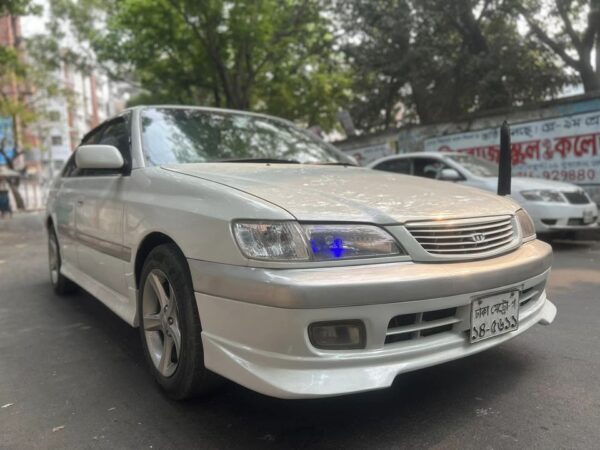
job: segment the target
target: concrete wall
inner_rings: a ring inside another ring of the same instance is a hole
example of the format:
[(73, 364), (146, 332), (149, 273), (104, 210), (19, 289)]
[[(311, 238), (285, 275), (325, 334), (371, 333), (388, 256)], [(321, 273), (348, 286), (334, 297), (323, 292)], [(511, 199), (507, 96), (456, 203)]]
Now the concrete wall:
[[(441, 123), (426, 125), (411, 125), (376, 134), (354, 137), (342, 141), (334, 142), (337, 147), (354, 156), (377, 146), (387, 146), (390, 154), (423, 151), (425, 140), (446, 135), (499, 127), (505, 119), (511, 125), (525, 122), (560, 117), (600, 110), (600, 93), (595, 93), (563, 98), (525, 107), (503, 109), (465, 117), (452, 122)], [(587, 190), (597, 203), (600, 203), (600, 185), (586, 185), (582, 187)]]

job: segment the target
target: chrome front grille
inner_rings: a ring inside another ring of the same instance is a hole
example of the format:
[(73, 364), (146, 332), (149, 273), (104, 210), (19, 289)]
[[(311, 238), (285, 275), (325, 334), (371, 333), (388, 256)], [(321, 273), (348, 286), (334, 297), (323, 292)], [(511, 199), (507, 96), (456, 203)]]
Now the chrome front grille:
[(447, 220), (427, 222), (416, 222), (407, 224), (406, 228), (424, 250), (433, 255), (444, 256), (460, 255), (465, 256), (474, 256), (500, 250), (511, 245), (516, 238), (516, 232), (511, 215), (476, 219)]

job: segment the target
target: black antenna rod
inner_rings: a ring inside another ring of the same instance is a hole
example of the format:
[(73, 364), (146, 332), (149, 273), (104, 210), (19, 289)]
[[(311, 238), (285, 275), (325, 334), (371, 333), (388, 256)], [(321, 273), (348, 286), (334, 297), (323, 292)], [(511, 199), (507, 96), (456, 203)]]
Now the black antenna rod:
[(506, 196), (511, 194), (511, 163), (512, 165), (511, 156), (511, 147), (510, 128), (507, 122), (504, 121), (500, 130), (500, 144), (499, 167), (499, 173), (497, 191), (498, 195)]

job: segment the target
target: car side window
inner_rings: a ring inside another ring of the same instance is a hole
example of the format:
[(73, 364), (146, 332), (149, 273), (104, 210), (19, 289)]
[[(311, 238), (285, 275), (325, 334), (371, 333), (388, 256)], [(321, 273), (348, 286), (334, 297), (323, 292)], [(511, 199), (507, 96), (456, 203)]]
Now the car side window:
[(104, 128), (104, 124), (102, 124), (88, 133), (84, 136), (80, 145), (97, 144), (102, 134), (102, 132)]
[(120, 118), (108, 123), (97, 143), (101, 145), (111, 145), (117, 148), (121, 154), (126, 164), (130, 161), (130, 137), (129, 128), (125, 119)]
[(64, 167), (61, 174), (62, 177), (71, 177), (76, 175), (77, 168), (75, 164), (75, 160), (74, 155), (72, 153)]
[[(71, 177), (75, 177), (84, 175), (83, 171), (77, 168), (75, 161), (75, 157), (74, 152), (69, 158), (62, 171), (61, 176), (65, 178)], [(88, 133), (84, 137), (80, 145), (92, 144), (96, 144), (102, 133), (104, 125), (101, 125)]]
[(411, 174), (411, 162), (409, 158), (398, 158), (385, 161), (374, 167), (377, 171), (378, 170), (404, 174)]
[(414, 163), (414, 175), (417, 176), (434, 179), (438, 179), (440, 175), (442, 170), (449, 167), (443, 162), (435, 158), (415, 158)]
[[(121, 154), (125, 163), (125, 168), (129, 167), (131, 159), (130, 140), (130, 136), (128, 123), (122, 116), (105, 124), (99, 128), (97, 132), (93, 132), (85, 136), (81, 145), (91, 144), (106, 145), (111, 145), (117, 148)], [(113, 170), (87, 169), (78, 171), (77, 176), (96, 176), (122, 174), (123, 170)]]

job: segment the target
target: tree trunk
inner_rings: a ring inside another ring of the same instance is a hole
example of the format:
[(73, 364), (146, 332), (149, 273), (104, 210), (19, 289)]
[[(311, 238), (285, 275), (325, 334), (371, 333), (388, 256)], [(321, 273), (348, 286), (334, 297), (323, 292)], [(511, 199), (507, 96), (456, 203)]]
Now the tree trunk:
[[(584, 86), (584, 91), (587, 93), (598, 91), (600, 90), (600, 70), (596, 69), (596, 73), (593, 69), (590, 64), (584, 64), (579, 71), (582, 82)], [(596, 56), (596, 60), (598, 60), (598, 56)]]

